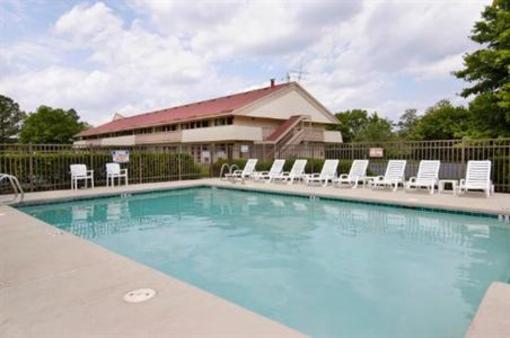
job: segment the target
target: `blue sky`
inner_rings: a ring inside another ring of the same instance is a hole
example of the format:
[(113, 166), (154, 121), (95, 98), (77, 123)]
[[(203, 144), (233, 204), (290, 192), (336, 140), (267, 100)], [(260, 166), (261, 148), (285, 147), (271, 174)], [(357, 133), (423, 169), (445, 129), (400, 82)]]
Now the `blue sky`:
[(0, 0), (0, 94), (12, 97), (28, 112), (43, 104), (65, 108), (75, 108), (86, 121), (96, 124), (109, 120), (116, 111), (128, 115), (267, 85), (271, 77), (283, 82), (288, 71), (302, 67), (306, 74), (299, 82), (332, 111), (364, 107), (395, 120), (407, 107), (422, 110), (443, 98), (464, 102), (457, 94), (464, 84), (450, 75), (452, 71), (462, 66), (462, 54), (477, 48), (467, 37), (488, 0), (356, 1), (180, 1), (162, 0), (92, 1)]

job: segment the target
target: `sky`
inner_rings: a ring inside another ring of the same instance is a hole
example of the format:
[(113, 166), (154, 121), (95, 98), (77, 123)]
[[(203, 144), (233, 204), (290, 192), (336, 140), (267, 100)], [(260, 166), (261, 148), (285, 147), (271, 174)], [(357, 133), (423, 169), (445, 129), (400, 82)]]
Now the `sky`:
[(462, 68), (462, 55), (479, 47), (468, 39), (474, 23), (490, 0), (429, 0), (287, 1), (277, 0), (255, 1), (118, 0), (106, 1), (26, 0), (0, 0), (0, 94), (11, 97), (28, 113), (43, 104), (66, 109), (75, 108), (85, 121), (95, 125), (111, 120), (114, 113), (130, 115), (265, 86), (274, 78), (279, 82), (286, 81), (287, 72), (302, 70), (300, 79), (296, 71), (290, 75), (333, 112), (357, 108), (367, 109), (396, 121), (406, 108), (417, 108), (420, 112), (442, 99), (449, 99), (456, 103), (467, 103), (458, 94), (465, 84), (451, 75), (452, 71)]

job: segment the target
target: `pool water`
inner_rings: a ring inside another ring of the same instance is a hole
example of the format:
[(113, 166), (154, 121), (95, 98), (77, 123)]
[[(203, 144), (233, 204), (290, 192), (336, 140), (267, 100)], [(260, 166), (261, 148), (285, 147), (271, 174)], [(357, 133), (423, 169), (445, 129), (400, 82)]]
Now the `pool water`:
[(492, 281), (507, 281), (510, 277), (510, 231), (508, 226), (491, 218), (327, 200), (311, 200), (303, 197), (239, 191), (204, 187), (119, 197), (113, 197), (25, 207), (20, 208), (33, 216), (163, 272), (176, 277), (314, 337), (463, 337), (485, 291)]

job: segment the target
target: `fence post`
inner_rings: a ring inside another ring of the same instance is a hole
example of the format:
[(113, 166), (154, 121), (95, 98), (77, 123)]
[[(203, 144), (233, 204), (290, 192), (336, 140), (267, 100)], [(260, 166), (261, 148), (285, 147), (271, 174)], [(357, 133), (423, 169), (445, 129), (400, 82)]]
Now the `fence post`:
[(31, 141), (29, 144), (29, 175), (30, 191), (33, 192), (34, 190), (34, 181), (33, 174), (34, 176), (33, 169), (33, 147)]
[[(177, 155), (178, 167), (178, 179), (179, 181), (182, 180), (182, 174), (181, 169), (182, 171), (181, 164), (182, 148), (182, 144), (179, 144), (179, 150)], [(194, 159), (193, 160), (194, 162)]]
[(213, 173), (214, 167), (214, 157), (216, 152), (215, 149), (215, 143), (211, 144), (210, 155), (209, 173), (209, 176), (210, 178), (214, 176), (214, 171)]
[(139, 183), (142, 183), (143, 174), (142, 171), (142, 154), (141, 149), (142, 148), (138, 147), (139, 163)]
[(461, 161), (464, 165), (465, 161), (465, 144), (463, 139), (461, 142)]
[(93, 146), (89, 148), (90, 162), (90, 168), (93, 170), (95, 170), (94, 172), (95, 173), (98, 171), (96, 170), (95, 169), (94, 164), (94, 148)]

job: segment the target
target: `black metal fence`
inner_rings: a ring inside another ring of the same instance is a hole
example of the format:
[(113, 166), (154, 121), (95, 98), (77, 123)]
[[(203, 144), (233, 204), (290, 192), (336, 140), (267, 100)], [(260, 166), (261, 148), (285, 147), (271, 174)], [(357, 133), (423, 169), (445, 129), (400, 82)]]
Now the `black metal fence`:
[[(497, 192), (510, 192), (510, 139), (458, 140), (413, 141), (387, 142), (357, 143), (335, 144), (303, 144), (280, 147), (269, 145), (253, 145), (241, 151), (242, 145), (234, 145), (228, 153), (241, 154), (241, 158), (258, 158), (266, 161), (275, 158), (291, 159), (300, 158), (308, 159), (307, 173), (320, 171), (323, 159), (340, 159), (338, 171), (343, 173), (348, 171), (353, 159), (369, 159), (369, 175), (383, 175), (388, 161), (392, 159), (407, 159), (406, 176), (408, 178), (416, 175), (420, 160), (441, 160), (441, 166), (439, 175), (441, 179), (464, 179), (467, 162), (471, 160), (492, 160), (492, 179)], [(266, 162), (261, 166), (267, 166)]]
[(75, 163), (83, 163), (94, 170), (96, 185), (101, 185), (106, 183), (105, 164), (112, 161), (112, 150), (128, 150), (130, 154), (130, 161), (122, 166), (129, 170), (130, 183), (141, 183), (199, 178), (217, 176), (221, 165), (226, 162), (237, 162), (241, 167), (247, 158), (259, 158), (258, 170), (267, 170), (275, 158), (287, 159), (285, 170), (290, 169), (294, 158), (308, 158), (307, 172), (319, 172), (324, 159), (340, 159), (339, 173), (347, 172), (353, 159), (370, 159), (369, 171), (370, 175), (383, 175), (388, 159), (404, 159), (408, 161), (406, 172), (406, 178), (416, 175), (420, 160), (441, 160), (440, 179), (459, 179), (464, 177), (467, 160), (492, 160), (492, 178), (497, 192), (510, 192), (510, 139), (486, 139), (482, 140), (450, 140), (407, 142), (328, 144), (305, 144), (281, 146), (269, 144), (193, 144), (99, 147), (75, 147), (67, 145), (0, 144), (0, 173), (8, 173), (18, 177), (26, 191), (65, 189), (70, 187), (69, 165)]
[(70, 165), (78, 163), (86, 164), (88, 168), (94, 170), (94, 178), (96, 185), (106, 185), (106, 163), (112, 162), (112, 150), (128, 150), (130, 155), (129, 163), (121, 164), (122, 168), (127, 168), (129, 173), (129, 182), (134, 183), (142, 183), (200, 178), (204, 176), (209, 176), (209, 166), (196, 161), (189, 151), (183, 147), (97, 147), (77, 148), (70, 145), (41, 145), (19, 144), (1, 144), (0, 149), (0, 173), (6, 173), (17, 176), (23, 188), (27, 191), (53, 190), (70, 188), (71, 181), (70, 172)]

